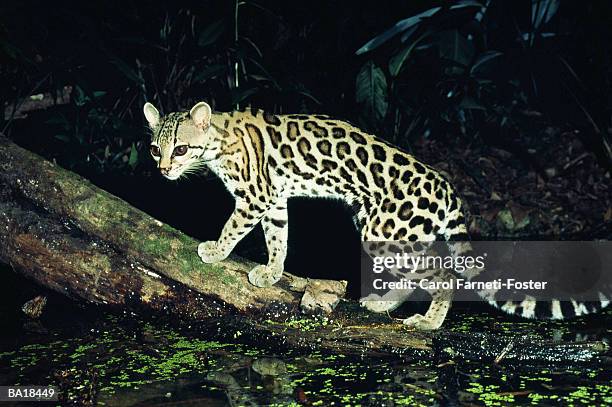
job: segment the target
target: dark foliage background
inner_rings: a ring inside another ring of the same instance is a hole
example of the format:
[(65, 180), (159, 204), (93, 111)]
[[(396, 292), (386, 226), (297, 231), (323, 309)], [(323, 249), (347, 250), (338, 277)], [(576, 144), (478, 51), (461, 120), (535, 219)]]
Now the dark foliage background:
[(529, 133), (540, 122), (583, 129), (590, 146), (603, 160), (610, 151), (607, 136), (612, 111), (610, 94), (612, 14), (606, 2), (567, 2), (547, 0), (434, 2), (430, 1), (388, 1), (368, 2), (338, 1), (292, 2), (249, 0), (160, 3), (124, 1), (46, 3), (31, 1), (5, 3), (0, 10), (2, 101), (7, 110), (1, 129), (14, 136), (18, 127), (10, 108), (35, 93), (59, 94), (66, 85), (72, 88), (70, 105), (37, 114), (38, 122), (46, 124), (44, 133), (35, 140), (48, 146), (65, 163), (105, 170), (125, 167), (136, 168), (141, 161), (135, 153), (129, 161), (133, 144), (140, 153), (142, 144), (142, 103), (149, 99), (166, 111), (189, 107), (193, 102), (204, 98), (221, 111), (250, 104), (277, 112), (323, 112), (351, 120), (408, 149), (416, 137), (461, 137), (486, 141), (518, 132)]
[[(460, 186), (477, 221), (469, 226), (473, 234), (484, 236), (520, 236), (516, 231), (530, 224), (527, 236), (609, 237), (611, 217), (609, 179), (612, 106), (610, 92), (612, 73), (612, 11), (607, 3), (543, 0), (500, 1), (470, 0), (452, 2), (379, 0), (374, 2), (336, 1), (289, 2), (276, 0), (144, 2), (111, 0), (79, 2), (4, 1), (0, 7), (0, 106), (4, 107), (0, 130), (24, 146), (77, 171), (147, 211), (201, 239), (214, 238), (233, 203), (214, 180), (202, 179), (175, 185), (160, 179), (147, 153), (148, 138), (141, 109), (144, 101), (152, 101), (164, 112), (188, 108), (196, 101), (205, 100), (221, 111), (251, 105), (275, 112), (327, 113), (355, 123), (441, 167)], [(296, 221), (295, 248), (314, 235), (330, 248), (350, 234), (350, 218), (333, 213), (320, 222), (309, 215), (329, 204), (296, 202)], [(261, 244), (244, 244), (241, 250), (254, 252), (253, 257), (262, 256)], [(325, 236), (316, 234), (331, 218), (338, 227)], [(198, 222), (183, 214), (200, 214), (203, 208), (215, 214)], [(556, 215), (582, 207), (585, 213)], [(516, 180), (520, 187), (504, 183), (509, 179)], [(300, 268), (316, 267), (306, 261)]]

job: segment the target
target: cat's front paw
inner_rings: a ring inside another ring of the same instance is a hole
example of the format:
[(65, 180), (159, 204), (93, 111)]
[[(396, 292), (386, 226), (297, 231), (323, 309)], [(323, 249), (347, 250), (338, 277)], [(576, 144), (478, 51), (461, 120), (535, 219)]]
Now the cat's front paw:
[(274, 269), (264, 265), (258, 265), (251, 270), (248, 274), (249, 282), (255, 286), (260, 287), (269, 287), (273, 285), (281, 279), (283, 270), (281, 269)]
[(206, 241), (198, 245), (198, 254), (201, 259), (204, 263), (214, 263), (223, 260), (228, 256), (224, 253), (218, 248), (218, 243), (215, 241)]

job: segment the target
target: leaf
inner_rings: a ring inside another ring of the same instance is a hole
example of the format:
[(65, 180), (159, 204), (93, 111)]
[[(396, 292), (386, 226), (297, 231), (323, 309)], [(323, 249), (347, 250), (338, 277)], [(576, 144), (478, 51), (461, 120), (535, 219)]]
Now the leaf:
[(208, 66), (198, 73), (193, 79), (196, 82), (203, 82), (216, 76), (223, 72), (227, 66), (221, 64), (212, 65)]
[(426, 37), (431, 33), (427, 31), (414, 41), (408, 46), (401, 51), (394, 55), (389, 62), (389, 70), (392, 76), (396, 77), (406, 59), (412, 52), (417, 45)]
[(84, 106), (89, 100), (82, 88), (78, 85), (76, 85), (75, 88), (75, 92), (74, 101), (77, 106)]
[(371, 40), (369, 41), (358, 50), (356, 52), (356, 56), (374, 50), (387, 41), (401, 32), (405, 31), (419, 23), (425, 18), (431, 17), (441, 9), (441, 7), (435, 7), (416, 15), (399, 21), (393, 26)]
[(133, 169), (137, 166), (138, 162), (138, 152), (136, 147), (134, 143), (132, 143), (128, 162), (128, 165)]
[(471, 41), (468, 40), (456, 30), (451, 30), (447, 31), (443, 31), (437, 34), (438, 40), (437, 41), (441, 57), (463, 66), (467, 66), (471, 60), (474, 54), (474, 47)]
[(470, 70), (472, 74), (482, 69), (490, 61), (504, 54), (502, 52), (491, 50), (493, 51), (487, 51), (481, 54), (477, 57)]
[(532, 9), (531, 18), (532, 28), (534, 31), (539, 29), (540, 26), (550, 21), (555, 14), (558, 10), (559, 6), (559, 0), (532, 0)]
[(232, 105), (240, 103), (249, 97), (258, 92), (259, 88), (250, 88), (248, 89), (242, 90), (232, 89), (231, 95)]
[(311, 100), (317, 104), (320, 105), (322, 104), (318, 99), (309, 92), (308, 92), (304, 90), (299, 90), (298, 93)]
[(417, 31), (418, 27), (418, 25), (416, 25), (411, 28), (405, 31), (400, 38), (401, 42), (405, 42)]
[(225, 28), (224, 26), (225, 24), (223, 18), (217, 21), (212, 23), (205, 28), (200, 34), (198, 40), (198, 45), (202, 47), (208, 46), (216, 41), (223, 33)]
[(387, 82), (382, 69), (375, 65), (373, 61), (367, 61), (362, 67), (356, 78), (356, 102), (361, 105), (364, 113), (366, 117), (372, 124), (376, 125), (382, 122), (386, 114), (388, 106), (387, 89)]
[[(433, 7), (433, 8), (399, 21), (393, 26), (371, 40), (369, 41), (358, 50), (356, 52), (356, 56), (374, 50), (387, 41), (400, 33), (410, 29), (412, 31), (403, 35), (401, 41), (405, 42), (408, 38), (416, 29), (415, 27), (424, 19), (432, 17), (442, 9), (441, 7)], [(469, 7), (476, 7), (484, 10), (484, 6), (476, 0), (464, 0), (458, 2), (450, 7), (450, 10), (454, 10)]]
[(462, 0), (451, 6), (450, 9), (458, 9), (462, 8), (471, 7), (486, 8), (483, 4), (478, 1), (474, 0)]
[(118, 58), (111, 59), (110, 63), (114, 65), (120, 72), (124, 74), (124, 76), (133, 82), (138, 85), (142, 85), (143, 81), (140, 77), (135, 70), (126, 63)]
[(466, 110), (481, 110), (486, 111), (486, 107), (482, 105), (482, 104), (472, 97), (466, 96), (466, 98), (465, 96), (461, 102), (460, 101), (459, 107)]
[(69, 136), (62, 134), (58, 134), (54, 136), (57, 139), (63, 142), (67, 143), (71, 141)]
[(511, 231), (515, 230), (516, 225), (511, 213), (509, 209), (504, 209), (500, 211), (499, 211), (497, 215), (497, 218), (501, 223), (504, 227), (506, 230)]

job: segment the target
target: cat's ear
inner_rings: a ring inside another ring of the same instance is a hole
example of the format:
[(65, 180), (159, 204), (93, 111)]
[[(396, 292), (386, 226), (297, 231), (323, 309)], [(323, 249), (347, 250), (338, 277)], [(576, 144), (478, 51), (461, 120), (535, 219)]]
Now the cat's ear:
[(159, 111), (150, 103), (148, 102), (144, 104), (143, 110), (145, 117), (151, 128), (154, 128), (158, 126), (160, 120), (160, 116)]
[(205, 129), (210, 126), (211, 118), (212, 113), (211, 108), (207, 103), (203, 102), (199, 102), (191, 109), (189, 113), (191, 118), (195, 124), (197, 128)]

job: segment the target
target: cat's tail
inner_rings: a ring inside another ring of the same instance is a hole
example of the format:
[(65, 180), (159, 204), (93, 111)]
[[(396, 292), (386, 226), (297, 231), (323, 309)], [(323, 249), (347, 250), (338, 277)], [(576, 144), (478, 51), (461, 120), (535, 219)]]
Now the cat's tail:
[[(585, 301), (570, 299), (563, 300), (559, 299), (538, 300), (531, 295), (515, 290), (480, 289), (482, 290), (475, 290), (479, 297), (494, 307), (509, 314), (531, 319), (549, 319), (560, 320), (595, 313), (607, 307), (612, 299), (601, 291), (597, 293), (596, 299), (589, 301)], [(449, 249), (453, 257), (474, 254), (473, 247), (470, 242), (462, 213), (459, 209), (455, 214), (455, 218), (451, 217), (448, 223), (444, 236), (448, 243)], [(463, 275), (469, 281), (482, 281), (484, 269), (475, 269)]]

